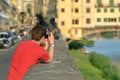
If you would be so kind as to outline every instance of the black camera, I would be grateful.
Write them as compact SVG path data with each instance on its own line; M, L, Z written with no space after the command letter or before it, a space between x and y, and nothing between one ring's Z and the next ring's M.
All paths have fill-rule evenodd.
M47 39L49 35L47 34L45 34L44 38L45 36L45 39Z

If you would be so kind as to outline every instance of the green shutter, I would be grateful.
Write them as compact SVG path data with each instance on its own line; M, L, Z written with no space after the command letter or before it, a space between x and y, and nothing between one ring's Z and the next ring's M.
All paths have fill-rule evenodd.
M98 7L97 12L101 12L101 9L99 8Z
M110 11L111 12L113 13L114 12L114 8L111 8Z
M107 12L107 8L104 8L104 12L106 13Z
M108 22L108 19L106 18L104 18L104 22Z
M110 6L113 6L114 4L114 0L110 0Z
M120 6L119 8L119 13L120 11Z
M101 18L97 18L97 22L101 22Z
M101 0L97 0L97 4L101 4Z
M119 18L119 23L120 21L120 16Z

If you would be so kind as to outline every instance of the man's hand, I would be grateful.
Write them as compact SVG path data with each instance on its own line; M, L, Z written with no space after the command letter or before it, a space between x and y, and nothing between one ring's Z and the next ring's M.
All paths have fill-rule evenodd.
M48 46L48 41L49 40L45 39L44 44L45 44L44 49L47 50Z
M54 37L52 32L49 32L48 41L50 45L54 44Z

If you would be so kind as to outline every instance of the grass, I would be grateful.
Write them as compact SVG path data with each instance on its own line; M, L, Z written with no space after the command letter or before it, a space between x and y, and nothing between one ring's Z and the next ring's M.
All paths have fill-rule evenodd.
M105 79L101 77L101 73L102 73L100 69L97 68L92 65L91 64L89 61L89 57L84 54L82 54L78 51L74 50L70 50L71 54L74 59L74 60L80 71L84 78L84 80L105 80Z
M70 53L74 60L74 61L79 69L84 78L84 80L120 80L120 76L119 76L120 74L118 68L114 65L110 63L109 62L110 59L109 59L105 56L94 53L93 52L94 56L88 56L87 54L83 54L81 53L77 50L70 50L71 53ZM94 64L94 66L90 60L92 57L92 61L94 61L93 63L95 63L97 64ZM107 65L108 63L108 66L103 65L105 64ZM103 66L101 67L99 69L99 66Z

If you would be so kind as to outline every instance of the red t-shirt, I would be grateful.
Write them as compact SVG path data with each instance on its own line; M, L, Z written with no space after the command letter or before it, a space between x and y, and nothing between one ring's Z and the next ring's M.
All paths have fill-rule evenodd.
M22 78L23 78L25 74L29 69L32 65L36 64L41 60L45 62L49 60L49 58L50 58L48 54L44 48L43 48L36 43L30 40L26 41L24 41L20 43L15 52L12 59L9 71L8 78L7 80L22 80Z

